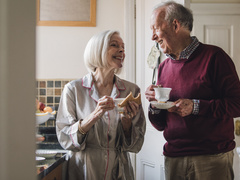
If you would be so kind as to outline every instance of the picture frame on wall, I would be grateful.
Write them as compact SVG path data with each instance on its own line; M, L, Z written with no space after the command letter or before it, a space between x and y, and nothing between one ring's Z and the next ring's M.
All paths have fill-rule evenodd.
M36 4L37 6L37 26L79 26L92 27L96 26L96 0L37 0Z

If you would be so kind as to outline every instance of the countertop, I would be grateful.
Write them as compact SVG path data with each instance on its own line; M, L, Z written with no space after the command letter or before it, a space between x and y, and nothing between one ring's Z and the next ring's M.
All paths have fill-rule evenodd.
M36 152L36 156L41 157L45 157L45 160L39 161L37 161L37 172L41 172L37 175L38 179L42 179L55 169L58 166L63 163L68 159L70 151L65 150L53 149L42 149L42 150L38 149ZM39 151L40 150L40 152L45 151L48 153L46 154L39 154ZM53 156L51 156L51 151L53 154Z

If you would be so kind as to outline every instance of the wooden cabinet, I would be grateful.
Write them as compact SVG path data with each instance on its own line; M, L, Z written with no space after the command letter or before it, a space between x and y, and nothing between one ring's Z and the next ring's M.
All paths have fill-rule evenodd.
M62 164L60 164L48 174L41 179L42 180L63 180L62 177Z

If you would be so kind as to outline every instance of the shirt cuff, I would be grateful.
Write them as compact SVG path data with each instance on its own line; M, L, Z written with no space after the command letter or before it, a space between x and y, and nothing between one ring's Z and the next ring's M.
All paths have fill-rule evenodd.
M150 104L148 109L150 113L154 115L154 114L158 114L162 111L159 109L155 109L151 107L151 106Z
M198 115L199 113L199 108L200 100L195 99L191 100L193 101L193 109L192 114L194 115Z

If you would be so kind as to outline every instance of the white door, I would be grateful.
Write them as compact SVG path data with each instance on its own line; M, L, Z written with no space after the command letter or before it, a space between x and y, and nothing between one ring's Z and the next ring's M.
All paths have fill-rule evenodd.
M163 152L163 146L165 142L162 132L157 131L151 124L148 119L148 110L149 102L145 99L144 93L146 89L152 82L152 78L153 70L149 68L147 62L147 58L151 49L155 44L151 39L152 33L150 27L150 18L153 6L162 1L156 0L136 0L136 83L140 86L142 94L142 98L143 106L145 113L147 124L147 129L145 137L144 144L142 149L136 156L136 180L164 180L164 158L162 154ZM190 0L178 0L177 2L187 5L189 5Z
M240 10L240 4L200 4L196 5L191 3L191 9L193 10L194 18L194 24L193 35L196 35L201 42L209 44L213 44L218 46L222 48L233 60L237 70L239 76L240 78L240 13L239 8ZM235 148L234 153L234 166L235 180L239 180L240 178L239 156ZM237 147L240 146L240 137L235 135L235 139ZM234 120L240 119L239 117Z

